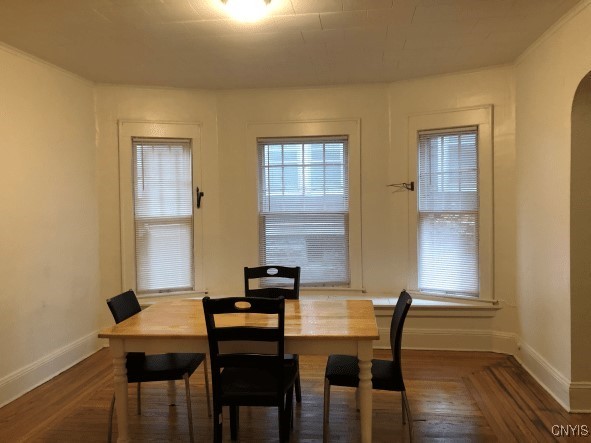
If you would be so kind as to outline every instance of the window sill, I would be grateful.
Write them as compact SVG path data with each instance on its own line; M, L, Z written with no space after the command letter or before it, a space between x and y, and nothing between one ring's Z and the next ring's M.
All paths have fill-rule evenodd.
M159 294L139 295L137 297L140 304L142 308L147 307L157 302L164 301L179 300L197 298L195 299L200 299L207 295L207 291L189 291L185 292L163 293Z
M498 302L492 301L473 300L459 299L455 300L447 298L433 297L417 294L413 294L413 303L409 312L409 317L495 317L496 313L501 307ZM386 304L380 300L374 301L377 316L386 315L391 315L391 311L399 298L395 297L387 300L388 304Z
M496 301L471 300L447 298L414 293L413 295L413 303L408 315L410 317L493 317L501 307ZM374 295L369 294L357 295L329 295L311 294L302 296L301 298L322 300L339 299L371 299L374 305L376 316L391 316L398 299L397 295L382 294Z
M413 303L408 315L410 317L438 317L442 318L455 317L494 317L497 311L503 309L497 301L481 300L454 299L447 297L430 296L414 293L413 298ZM317 293L301 294L301 299L314 300L372 300L377 317L391 316L398 299L398 295L384 294L374 294L348 293L339 294ZM144 308L159 301L168 300L193 299L202 299L208 292L193 292L189 293L181 293L138 297L141 305ZM212 298L219 298L224 296L212 294Z

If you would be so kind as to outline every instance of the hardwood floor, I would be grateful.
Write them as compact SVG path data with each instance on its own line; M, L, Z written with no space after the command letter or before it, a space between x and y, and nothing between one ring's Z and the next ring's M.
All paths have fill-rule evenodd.
M475 352L403 351L403 363L406 385L414 423L414 441L517 442L568 441L591 441L591 436L575 438L558 438L552 435L553 426L584 425L591 433L591 415L566 413L520 366L512 357L500 354ZM113 392L110 353L104 349L22 397L0 409L0 442L105 442L109 404ZM142 416L135 415L135 385L129 385L130 431L134 441L157 442L189 440L183 387L180 381L177 390L177 407L167 406L167 383L147 383L142 386ZM322 440L323 375L326 357L300 356L303 402L295 408L292 442L317 442ZM373 433L375 442L409 441L407 428L401 424L401 402L399 393L374 391L374 410ZM355 407L354 389L333 387L331 391L330 442L357 442L359 438L359 417ZM239 442L278 441L276 412L272 408L241 408ZM191 377L194 425L197 442L211 442L211 424L205 408L205 395L202 368ZM229 418L224 417L224 441L230 441ZM388 351L376 351L376 358L388 358ZM116 441L116 417L114 423L114 441Z

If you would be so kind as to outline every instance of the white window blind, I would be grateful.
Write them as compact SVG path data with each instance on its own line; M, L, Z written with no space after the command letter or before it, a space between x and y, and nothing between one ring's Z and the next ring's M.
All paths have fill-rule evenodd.
M191 141L184 139L132 138L133 158L133 175L137 292L145 294L189 290L194 289L192 178Z
M479 201L478 178L478 127L469 127L434 131L420 131L418 137L418 284L421 291L479 296Z
M347 136L333 137L274 139L258 139L259 167L259 194L260 264L267 265L301 266L300 282L302 286L348 286L350 282L349 257L349 198Z

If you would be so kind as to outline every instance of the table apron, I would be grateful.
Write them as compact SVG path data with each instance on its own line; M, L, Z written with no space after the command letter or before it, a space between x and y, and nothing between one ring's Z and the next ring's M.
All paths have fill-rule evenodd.
M285 352L304 355L325 355L334 354L357 355L362 352L366 358L371 351L373 340L344 339L343 338L333 339L328 338L324 339L315 338L311 340L298 338L285 338ZM208 342L206 338L181 339L177 338L126 338L122 339L116 338L110 338L111 346L122 347L124 352L144 352L153 354L158 353L183 352L209 353ZM248 343L248 349L259 350L263 352L272 352L269 346L259 342ZM231 346L222 349L227 352L234 352L246 349L243 341L235 348Z

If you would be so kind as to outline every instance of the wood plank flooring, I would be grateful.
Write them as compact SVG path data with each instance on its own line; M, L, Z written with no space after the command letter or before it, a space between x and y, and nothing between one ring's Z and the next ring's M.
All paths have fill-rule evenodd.
M591 443L591 437L557 438L552 433L552 426L585 425L591 432L591 415L567 413L530 377L512 357L495 353L432 351L403 351L405 380L414 423L414 441L513 442L578 441ZM109 404L113 392L110 353L103 349L57 377L0 409L0 442L105 442ZM189 440L183 383L178 382L176 406L168 406L167 383L147 383L142 386L142 416L135 414L136 385L129 385L130 432L134 441L155 442L180 442ZM291 442L318 442L322 440L323 377L326 357L300 356L303 402L296 407ZM374 391L374 410L373 433L375 442L409 442L407 427L401 424L401 402L399 393ZM331 390L330 442L359 442L359 416L356 410L354 390L334 386ZM239 442L278 442L276 412L271 408L241 408ZM206 412L203 373L201 367L191 378L193 413L196 442L212 441L211 424ZM224 441L230 441L228 416L224 424ZM388 351L376 351L376 358L388 358ZM116 417L112 440L116 441Z

